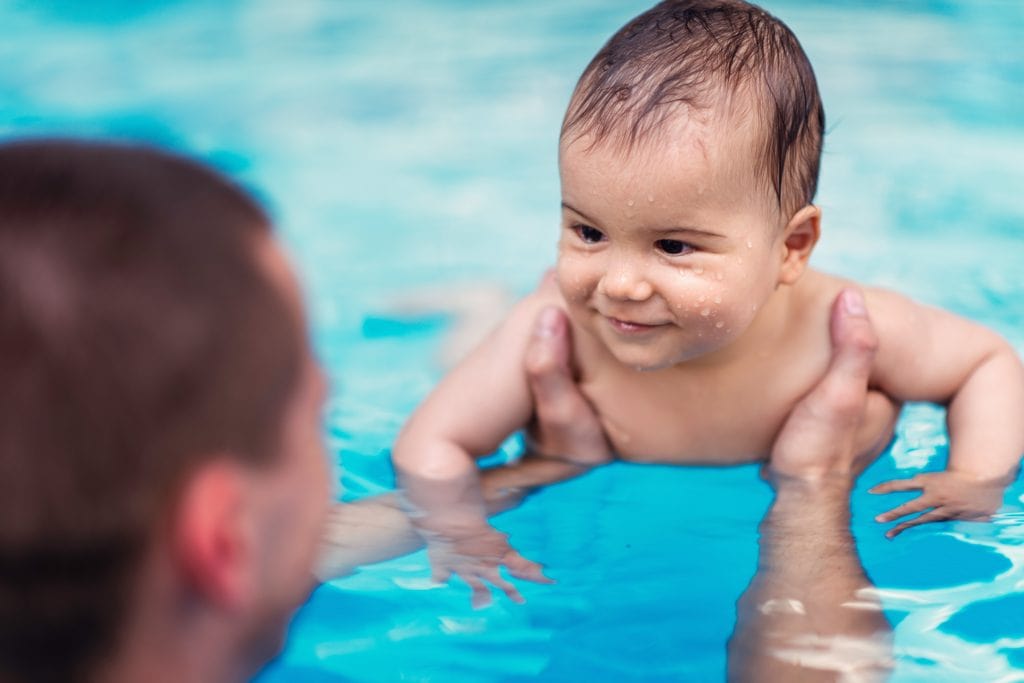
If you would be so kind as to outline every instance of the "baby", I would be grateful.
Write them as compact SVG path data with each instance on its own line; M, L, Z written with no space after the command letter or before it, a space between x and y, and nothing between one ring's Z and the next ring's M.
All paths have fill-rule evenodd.
M881 485L877 491L920 489L923 495L878 518L883 521L929 510L898 528L939 519L978 517L996 509L998 494L978 504L971 492L1013 475L1024 450L1024 367L1004 339L977 324L878 288L851 289L851 282L807 268L820 233L821 209L814 204L825 119L813 71L795 36L776 18L740 0L680 0L663 2L622 27L587 66L571 98L560 137L562 220L556 276L518 304L498 329L445 378L405 426L393 450L396 468L439 579L456 571L477 590L485 579L507 589L496 568L503 563L514 575L541 580L539 567L521 557L486 522L476 483L475 458L493 452L509 434L530 424L533 411L523 358L534 319L542 313L558 324L557 306L568 315L579 388L594 407L617 458L635 462L724 465L765 461L789 412L824 373L831 353L827 320L832 303L869 311L879 340L870 387L893 401L930 401L947 405L951 446L947 471ZM884 449L892 425L866 419L856 442L866 461Z

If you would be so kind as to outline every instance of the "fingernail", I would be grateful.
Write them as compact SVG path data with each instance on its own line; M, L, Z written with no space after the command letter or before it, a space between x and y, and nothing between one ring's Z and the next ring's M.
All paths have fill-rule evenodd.
M543 310L540 314L535 329L535 336L543 338L548 338L554 336L558 320L558 313L556 308L548 307Z
M861 316L866 314L865 304L861 294L857 289L849 288L844 290L842 294L844 310L850 315Z

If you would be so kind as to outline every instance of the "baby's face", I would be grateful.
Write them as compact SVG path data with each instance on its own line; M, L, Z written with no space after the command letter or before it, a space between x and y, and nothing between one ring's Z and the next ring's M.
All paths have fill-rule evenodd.
M697 359L726 358L730 345L748 329L777 286L784 248L781 234L784 222L766 185L756 181L753 166L754 132L725 119L702 124L679 117L669 135L625 153L609 141L592 146L589 136L562 144L560 155L563 214L557 271L559 284L575 324L597 336L619 361L634 368L654 370Z

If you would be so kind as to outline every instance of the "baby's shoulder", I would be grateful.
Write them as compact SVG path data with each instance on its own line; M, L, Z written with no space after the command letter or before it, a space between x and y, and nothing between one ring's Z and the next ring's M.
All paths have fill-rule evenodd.
M923 308L923 305L900 293L882 287L866 285L850 279L810 269L801 280L802 289L800 303L805 312L818 315L827 320L832 306L840 292L847 287L856 288L863 294L868 313L873 324L882 328L888 327L890 321L902 319L915 309Z
M814 271L810 279L804 296L819 313L825 324L823 329L827 330L831 307L840 291L847 287L855 287L863 293L866 309L878 341L878 351L875 364L877 372L881 368L887 375L900 371L907 365L907 358L919 355L925 346L949 343L967 325L975 327L956 315L914 300L904 294L882 287L864 285L851 280Z

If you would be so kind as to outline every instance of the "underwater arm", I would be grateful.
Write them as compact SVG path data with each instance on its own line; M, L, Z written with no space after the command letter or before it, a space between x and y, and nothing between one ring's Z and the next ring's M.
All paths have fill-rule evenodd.
M891 628L859 559L850 527L850 506L851 477L846 473L811 480L771 475L776 496L760 527L758 571L737 603L737 624L729 643L728 668L730 681L820 681L847 680L843 676L853 674L849 680L884 680L891 665Z
M558 357L562 366L558 376L568 376L568 331L563 314L555 310L540 316L540 312L558 298L553 282L545 281L537 291L517 306L505 323L444 380L407 423L394 448L394 462L406 505L415 525L427 544L437 580L444 580L455 572L471 586L475 604L482 604L490 598L485 582L501 587L512 599L521 600L517 590L499 575L499 567L505 566L514 577L546 582L539 565L523 558L486 522L485 505L475 458L494 451L509 434L527 424L535 411L533 392L540 398L551 383L551 373L544 373L545 359ZM574 476L587 470L580 462L549 460L544 476ZM582 401L570 380L572 395ZM544 350L557 348L557 355Z
M859 560L850 528L850 495L857 467L857 434L866 414L878 420L879 429L893 419L896 408L879 394L866 391L877 342L871 324L864 314L860 294L850 288L841 293L832 310L831 329L834 352L830 367L815 389L795 407L775 442L766 473L777 494L760 527L758 571L738 603L737 624L728 649L729 681L764 681L883 680L891 665L890 627Z

